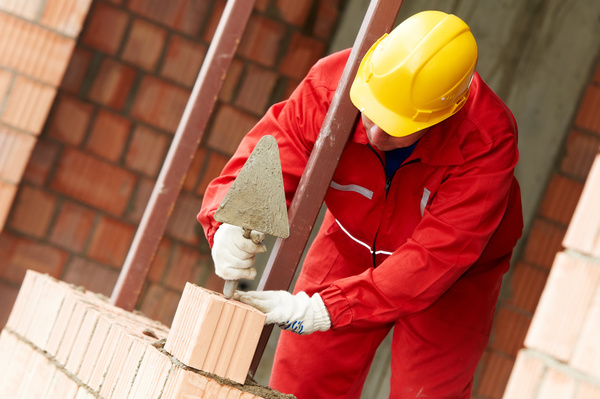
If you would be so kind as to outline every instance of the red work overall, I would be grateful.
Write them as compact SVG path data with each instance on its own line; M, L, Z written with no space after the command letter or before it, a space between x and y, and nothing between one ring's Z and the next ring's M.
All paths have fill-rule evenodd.
M302 399L331 398L358 398L376 349L392 327L391 398L469 398L475 369L488 341L503 274L508 270L512 251L522 231L522 215L519 189L513 174L518 158L516 125L510 111L476 73L468 102L457 114L430 128L391 179L386 176L384 154L369 145L364 128L360 122L345 148L326 197L327 212L319 232L308 253L294 291L319 292L331 316L332 330L300 336L283 330L277 349L270 385L274 388ZM260 137L267 134L276 136L280 148L286 198L291 201L350 53L345 50L319 61L287 101L274 105L245 138L224 171L207 189L198 219L202 224L210 243L219 224L213 220L214 212Z

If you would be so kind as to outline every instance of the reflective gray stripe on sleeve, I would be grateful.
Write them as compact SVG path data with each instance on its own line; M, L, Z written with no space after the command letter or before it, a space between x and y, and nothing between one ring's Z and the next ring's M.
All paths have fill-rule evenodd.
M346 185L342 185L337 183L331 180L330 187L341 191L354 192L355 192L362 195L370 200L372 199L373 195L373 191L369 190L365 188L354 184Z
M424 213L424 210L428 202L431 192L426 188L424 188L424 190L422 198L420 204L420 211L422 217Z

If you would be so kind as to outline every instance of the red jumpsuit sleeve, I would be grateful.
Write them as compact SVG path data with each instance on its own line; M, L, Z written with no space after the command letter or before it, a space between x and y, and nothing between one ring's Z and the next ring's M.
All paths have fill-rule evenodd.
M481 256L488 242L504 216L513 182L513 171L518 159L515 133L511 132L502 135L470 156L462 165L452 167L410 239L376 268L371 268L359 275L339 280L320 293L331 316L334 328L348 326L365 327L387 323L426 308L432 304L454 284Z
M289 99L272 106L264 116L243 139L235 153L219 176L209 184L203 197L201 209L197 216L197 220L201 223L211 248L213 244L213 237L220 224L214 220L214 214L219 205L260 138L266 135L272 135L277 139L281 161L285 194L288 207L292 199L316 139L338 81L329 81L323 78L322 60L314 66L306 77L293 92Z

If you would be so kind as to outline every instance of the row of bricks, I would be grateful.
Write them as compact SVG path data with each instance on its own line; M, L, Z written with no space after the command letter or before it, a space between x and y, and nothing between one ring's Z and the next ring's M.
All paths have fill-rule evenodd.
M243 392L239 389L226 387L221 388L208 384L212 379L179 367L168 354L162 352L153 346L166 338L170 331L164 326L137 314L126 312L110 305L93 293L83 291L45 275L28 270L4 332L0 347L1 364L11 363L11 374L0 380L0 392L13 392L17 389L22 390L32 363L29 357L36 353L45 353L51 364L74 378L74 382L64 383L84 387L90 392L103 398L180 398L183 390L196 397L213 397L203 393L205 385L213 391L218 388L220 394L231 388L231 397L241 397ZM45 380L35 377L36 383L47 390L53 376ZM14 337L28 343L25 347L13 344L9 338ZM255 350L251 348L250 358ZM22 381L18 385L13 381Z
M0 359L7 369L0 377L0 399L71 399L108 398L173 399L177 398L202 399L222 398L231 399L260 399L260 397L228 385L224 385L206 376L180 367L171 361L171 359L152 346L139 346L120 356L127 359L112 390L106 396L107 388L98 391L83 383L79 376L75 376L67 370L57 365L55 359L50 358L31 344L5 329L0 335ZM143 347L144 353L141 361L132 351L139 352ZM134 363L139 363L138 367L132 367ZM118 377L112 374L107 378Z
M600 397L600 384L591 380L586 376L571 370L563 364L532 350L522 349L518 355L510 378L504 394L504 399L596 399Z
M574 369L591 376L600 379L600 349L597 332L600 327L600 266L595 262L570 252L562 252L557 254L555 261L526 337L525 342L525 347L540 351L558 360L567 364Z

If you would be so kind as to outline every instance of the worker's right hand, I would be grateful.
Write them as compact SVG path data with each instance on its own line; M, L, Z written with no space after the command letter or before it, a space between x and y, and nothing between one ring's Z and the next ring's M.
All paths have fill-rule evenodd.
M214 236L214 242L211 253L215 266L215 273L220 277L226 280L250 279L254 279L256 275L256 269L252 267L257 253L261 253L266 251L266 247L261 243L264 238L264 233L252 231L250 239L244 237L244 228L224 223L217 230Z

